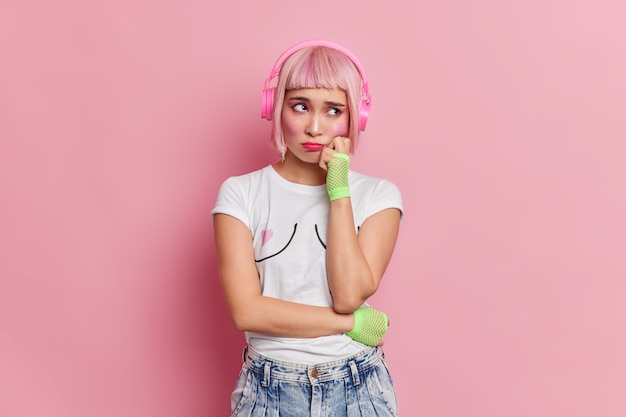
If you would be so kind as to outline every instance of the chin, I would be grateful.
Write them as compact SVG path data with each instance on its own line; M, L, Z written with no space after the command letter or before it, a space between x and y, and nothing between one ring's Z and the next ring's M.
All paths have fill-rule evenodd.
M296 155L296 158L300 161L304 163L317 165L319 162L319 155L313 154L305 154L303 155Z

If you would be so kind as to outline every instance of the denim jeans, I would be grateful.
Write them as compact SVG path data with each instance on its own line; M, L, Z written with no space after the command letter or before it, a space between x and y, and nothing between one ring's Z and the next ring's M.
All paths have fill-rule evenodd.
M353 356L338 360L312 365L290 363L276 360L264 356L247 347L244 351L244 362L231 399L231 417L397 417L397 403L392 381L387 367L384 361L384 355L381 348L368 348Z

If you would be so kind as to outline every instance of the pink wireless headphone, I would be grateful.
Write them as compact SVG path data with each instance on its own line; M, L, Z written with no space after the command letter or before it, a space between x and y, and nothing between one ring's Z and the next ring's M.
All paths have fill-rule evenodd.
M354 64L359 72L363 82L363 93L365 98L361 100L359 112L359 129L364 132L367 121L371 104L371 97L364 71L358 60L351 52L336 44L328 41L320 40L309 40L297 44L288 49L280 55L265 82L262 98L262 106L261 117L272 121L272 116L276 87L269 87L271 80L278 75L281 66L287 58L297 51L304 48L312 46L325 46L338 51L347 56Z

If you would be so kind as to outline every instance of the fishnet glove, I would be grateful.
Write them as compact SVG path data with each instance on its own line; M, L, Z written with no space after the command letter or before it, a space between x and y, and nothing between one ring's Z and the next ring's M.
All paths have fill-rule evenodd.
M327 163L328 167L326 182L327 190L331 201L341 198L349 197L350 193L348 179L349 165L350 159L348 155L341 153L334 153L332 159Z
M354 340L369 346L378 346L387 330L389 325L388 318L386 314L371 307L363 306L358 309L354 312L355 322L354 328L346 334Z

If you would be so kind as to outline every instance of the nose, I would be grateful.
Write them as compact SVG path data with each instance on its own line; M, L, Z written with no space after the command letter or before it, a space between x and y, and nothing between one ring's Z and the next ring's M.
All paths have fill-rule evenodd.
M316 115L311 115L311 116L306 127L305 133L306 133L311 136L316 136L322 134L320 126L319 117Z

